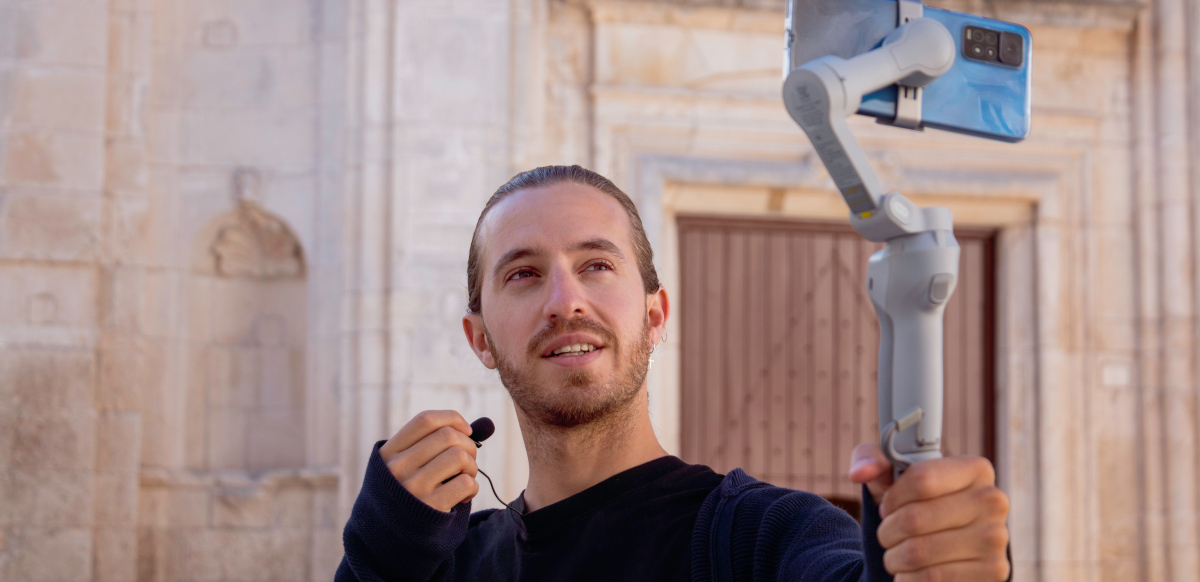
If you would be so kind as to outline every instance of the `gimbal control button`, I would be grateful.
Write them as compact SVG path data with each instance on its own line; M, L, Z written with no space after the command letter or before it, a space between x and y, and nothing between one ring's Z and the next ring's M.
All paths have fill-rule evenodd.
M933 276L931 280L930 289L930 299L933 304L943 304L950 296L955 279L955 275L948 273L942 273Z

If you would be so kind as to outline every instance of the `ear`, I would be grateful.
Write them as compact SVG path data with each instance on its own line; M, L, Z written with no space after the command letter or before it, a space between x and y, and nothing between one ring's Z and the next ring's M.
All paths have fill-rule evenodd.
M670 311L670 304L668 295L665 289L661 285L656 292L647 296L647 315L651 340L653 345L656 346L660 343L666 331L666 325Z
M496 361L491 351L486 338L484 324L482 316L478 314L469 314L463 317L463 329L469 344L483 365L489 369L497 369Z

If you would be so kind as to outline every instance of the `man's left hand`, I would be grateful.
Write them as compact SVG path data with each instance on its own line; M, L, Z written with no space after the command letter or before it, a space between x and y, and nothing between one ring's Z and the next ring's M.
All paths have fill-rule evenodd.
M1010 566L1006 553L1009 535L1006 523L1009 506L1008 496L996 486L994 469L990 461L981 457L953 457L924 461L910 466L894 484L891 464L876 444L860 444L853 452L850 474L852 482L865 484L880 508L881 523L877 531L879 542L885 550L884 567L895 576L895 582L940 581L989 581L1002 582L1008 578Z

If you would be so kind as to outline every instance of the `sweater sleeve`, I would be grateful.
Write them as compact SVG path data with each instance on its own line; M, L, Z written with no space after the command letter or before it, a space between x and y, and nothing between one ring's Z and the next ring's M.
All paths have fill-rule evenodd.
M873 570L865 563L863 546L864 530L846 513L822 498L806 492L790 491L782 495L766 489L756 496L766 497L757 504L753 502L748 504L745 519L761 520L754 545L752 580L759 581L867 582L890 582L891 578L872 577ZM758 516L754 510L754 505L765 505ZM735 527L736 532L744 527Z
M446 581L452 574L454 552L467 535L470 504L464 503L456 506L447 514L427 505L408 492L393 476L379 454L379 448L386 441L379 441L372 450L361 489L343 533L345 555L335 575L335 582L420 581Z

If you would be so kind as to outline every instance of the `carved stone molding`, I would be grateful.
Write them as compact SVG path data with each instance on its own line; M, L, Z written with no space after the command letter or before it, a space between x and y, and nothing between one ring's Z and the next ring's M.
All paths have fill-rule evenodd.
M304 264L301 246L286 224L254 203L244 199L239 202L235 219L219 228L209 251L213 257L216 275L226 277L275 278L298 278L304 276Z

